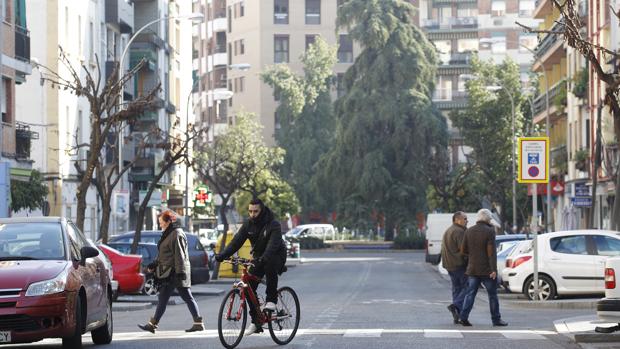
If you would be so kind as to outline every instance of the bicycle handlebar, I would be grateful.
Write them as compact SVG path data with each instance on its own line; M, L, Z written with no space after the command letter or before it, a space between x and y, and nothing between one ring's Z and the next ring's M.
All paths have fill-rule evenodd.
M247 267L254 266L255 266L254 261L249 259L238 257L231 257L223 261L224 262L235 265L243 265Z

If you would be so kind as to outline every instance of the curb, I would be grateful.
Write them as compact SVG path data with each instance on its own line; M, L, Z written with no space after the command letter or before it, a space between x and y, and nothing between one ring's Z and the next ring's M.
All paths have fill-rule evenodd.
M558 320L554 321L554 326L557 332L578 343L620 343L620 333L613 333L607 334L594 332L594 328L599 325L606 327L607 326L616 325L612 323L606 323L598 319L596 315L592 315L588 316L580 316Z
M115 312L124 312L131 311L144 310L149 309L153 307L153 303L139 303L123 304L113 303L112 307L112 311Z
M598 299L594 300L578 300L574 301L568 300L539 301L517 300L512 300L502 299L500 298L505 304L522 308L535 308L558 309L596 309L596 304L598 301Z

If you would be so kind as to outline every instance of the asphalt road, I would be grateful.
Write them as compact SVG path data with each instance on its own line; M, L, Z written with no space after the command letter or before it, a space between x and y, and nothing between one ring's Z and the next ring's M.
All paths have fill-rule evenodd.
M422 252L321 252L304 254L304 263L290 269L280 280L280 285L292 286L299 294L301 305L301 321L299 335L286 347L293 348L475 348L579 348L566 337L556 332L553 324L554 320L591 314L593 310L549 309L522 308L506 303L500 303L502 317L510 326L503 328L492 327L485 291L480 292L470 317L473 327L466 328L452 323L452 319L446 307L450 302L450 284L431 266L425 263ZM135 324L146 322L155 309L115 313L115 336L112 344L105 346L92 346L89 336L85 336L85 348L176 348L221 348L217 333L216 316L222 298L218 297L198 297L200 310L205 319L207 331L188 335L182 330L191 326L192 320L184 304L169 306L162 320L157 335L141 332ZM239 348L278 348L267 334L243 338ZM36 348L59 348L59 341L47 341L21 347ZM228 285L213 283L212 287L226 290Z

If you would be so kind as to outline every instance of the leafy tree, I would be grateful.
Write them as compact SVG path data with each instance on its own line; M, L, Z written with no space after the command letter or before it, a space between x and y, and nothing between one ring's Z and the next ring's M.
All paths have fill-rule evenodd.
M221 199L220 216L224 229L220 253L224 250L229 225L226 215L226 209L229 201L236 192L256 178L258 173L268 170L272 170L274 165L278 163L272 160L281 158L281 149L267 147L263 142L261 136L261 126L252 115L243 113L236 116L234 125L229 127L223 134L216 136L214 141L210 144L204 143L198 145L195 150L195 170L203 182L207 183ZM216 279L218 275L218 267L216 266L213 278Z
M521 108L526 108L525 99L522 92L518 65L509 59L498 66L491 62L482 62L475 57L471 65L473 73L476 78L467 82L466 87L469 96L468 105L464 110L454 112L450 117L454 126L458 128L463 136L465 145L472 148L471 158L477 169L472 180L486 184L478 187L478 195L486 198L492 203L496 203L500 209L502 222L511 217L512 209L512 182L513 176L505 175L512 173L512 121L510 95L514 97L515 107L515 123L516 137L524 135L527 128ZM487 89L488 85L499 85L503 88L494 92ZM518 186L519 191L524 191L526 187ZM507 101L507 103L498 103L498 101Z
M346 28L353 39L364 48L344 76L345 95L336 102L337 125L334 146L322 161L321 166L326 170L321 176L322 185L329 187L338 206L338 219L348 226L357 227L373 227L384 222L386 229L386 239L392 239L393 230L415 221L415 213L426 209L426 168L434 151L442 146L439 141L446 136L446 121L431 103L437 63L435 50L426 37L413 23L414 9L408 2L400 0L348 0L339 8L337 24L338 28Z
M312 180L316 170L316 164L322 154L328 151L333 143L333 132L335 125L330 90L333 66L336 62L336 47L330 47L322 38L317 38L316 42L310 46L300 59L304 66L304 75L297 75L286 65L278 65L270 67L261 74L261 78L273 88L280 101L277 111L280 126L275 135L278 144L285 149L286 153L280 172L283 178L290 183L298 197L304 214L314 211L320 212L326 209L325 201Z
M267 170L259 173L252 186L245 186L235 197L235 205L237 212L246 212L249 204L252 198L257 197L261 199L274 213L276 219L281 220L286 219L287 214L297 214L300 210L300 206L299 201L293 189L288 183L278 176L276 172Z
M42 181L40 172L33 170L29 179L27 182L23 181L19 181L11 180L11 210L16 213L22 209L27 209L31 211L36 209L43 208L48 191L47 186Z

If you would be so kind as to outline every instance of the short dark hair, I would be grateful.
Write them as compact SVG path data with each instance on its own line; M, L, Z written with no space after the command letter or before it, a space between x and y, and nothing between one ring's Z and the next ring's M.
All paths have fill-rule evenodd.
M457 221L456 220L460 217L466 216L465 215L465 213L461 211L457 211L453 214L452 221L453 223Z
M258 198L253 198L250 202L249 204L252 205L258 205L262 208L261 209L264 207L264 203Z

